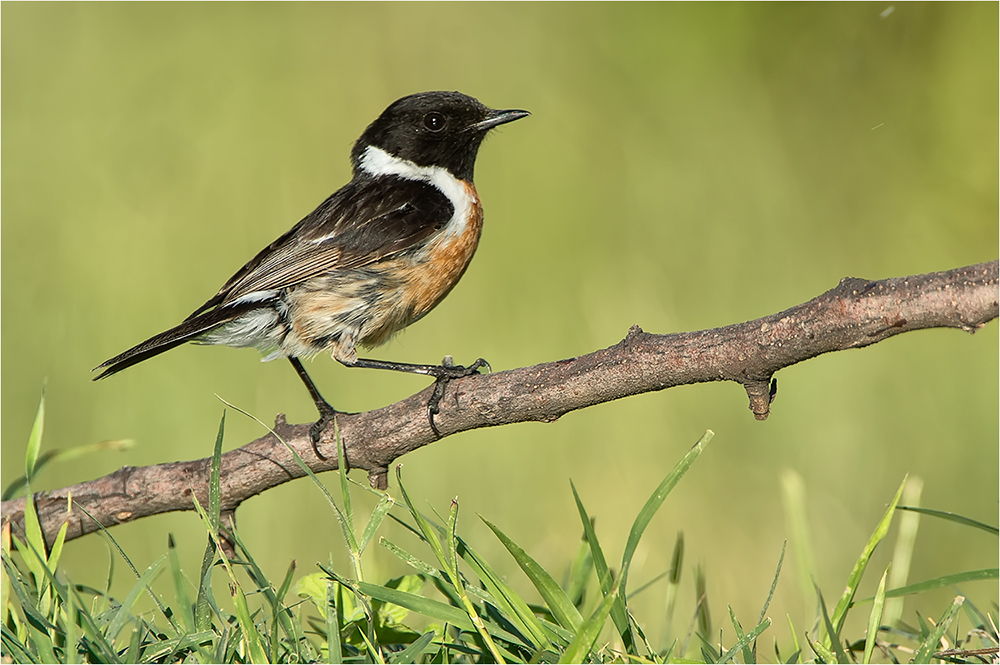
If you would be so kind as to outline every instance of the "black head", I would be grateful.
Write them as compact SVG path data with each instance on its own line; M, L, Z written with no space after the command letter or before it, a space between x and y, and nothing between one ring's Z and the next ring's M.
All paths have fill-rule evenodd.
M367 146L375 146L395 157L410 161L420 166L441 166L459 178L471 181L478 149L487 132L494 127L530 115L524 110L492 110L481 104L478 100L458 92L426 92L406 96L391 104L363 133L352 150L352 161L357 172Z

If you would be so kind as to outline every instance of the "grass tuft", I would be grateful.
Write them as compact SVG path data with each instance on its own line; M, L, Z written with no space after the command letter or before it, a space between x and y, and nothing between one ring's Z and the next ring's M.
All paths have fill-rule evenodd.
M631 592L627 588L634 555L655 514L701 454L712 435L710 431L674 466L636 514L616 572L610 567L596 527L575 486L570 485L584 532L580 545L565 553L563 584L499 526L481 517L518 565L543 604L536 606L461 536L459 501L452 501L443 516L431 518L417 510L398 473L400 501L383 492L368 517L355 512L350 493L358 487L341 471L337 498L306 468L337 518L351 562L347 573L325 564L316 572L301 572L292 560L279 580L271 581L256 563L234 524L220 524L222 502L220 460L226 422L224 414L214 441L207 507L194 500L208 537L196 584L190 582L171 535L164 554L140 571L105 529L101 532L115 555L104 591L73 584L61 569L61 538L47 551L36 519L18 534L5 525L2 542L3 600L2 649L5 662L112 663L218 662L223 663L305 662L356 663L565 663L758 662L757 639L772 626L767 612L782 574L784 545L756 626L746 631L730 606L728 622L713 633L706 571L698 564L687 578L682 565L687 542L679 532L670 568ZM856 650L863 661L974 662L997 653L996 620L959 596L934 621L917 614L917 627L881 625L886 599L956 584L998 579L997 569L961 572L887 591L885 571L873 599L853 600L873 551L890 528L900 496L898 491L861 553L831 614L818 587L815 626L823 626L818 635L798 632L788 617L792 643L782 646L774 636L776 662L854 662ZM665 617L635 617L628 605L629 597L652 588L664 579L668 638L662 651L650 646L644 627ZM409 566L414 572L379 584L365 579L360 555L373 540ZM686 637L672 637L672 616L680 586L691 583L697 598ZM811 561L804 513L791 512L793 554L797 562ZM853 607L871 601L864 638L844 639L847 615ZM137 579L121 600L108 595L118 556ZM43 401L26 464L27 488L42 459ZM405 548L378 534L386 516L403 526L416 543ZM166 604L149 590L151 582L168 570L175 599ZM230 595L217 599L211 590L215 574L224 575ZM806 490L786 475L786 495L801 502ZM139 614L136 601L144 594L150 594L158 611ZM983 527L957 516L946 518L975 530Z

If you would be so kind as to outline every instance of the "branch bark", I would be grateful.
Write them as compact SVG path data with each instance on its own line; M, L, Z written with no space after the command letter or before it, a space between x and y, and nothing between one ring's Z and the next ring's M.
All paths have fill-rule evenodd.
M971 333L998 316L998 260L948 271L874 281L847 277L835 288L807 302L771 316L716 329L664 335L649 334L634 325L619 344L583 356L453 381L447 386L436 421L442 437L472 429L528 421L552 422L571 411L641 393L701 382L734 381L745 386L753 415L760 420L767 418L774 395L773 375L781 369L828 352L864 347L905 332L936 327L958 328ZM49 544L64 521L69 521L67 539L77 538L99 528L78 506L106 527L165 512L193 509L192 494L207 506L210 458L191 461L166 463L140 468L124 467L105 477L33 496ZM375 411L337 416L348 466L367 470L372 486L385 489L389 465L398 458L438 439L429 426L425 407L432 391L432 386L408 398ZM231 513L245 500L275 486L304 475L285 446L272 433L222 455L222 509ZM273 429L316 473L338 468L331 426L320 445L326 461L315 456L309 437L309 424L288 424L280 413ZM25 498L2 502L3 520L23 530ZM67 497L71 494L75 507L67 513Z

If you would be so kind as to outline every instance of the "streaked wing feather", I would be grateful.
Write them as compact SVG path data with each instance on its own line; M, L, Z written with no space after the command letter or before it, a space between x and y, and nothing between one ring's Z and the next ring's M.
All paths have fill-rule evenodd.
M228 280L215 296L192 314L190 319L213 307L229 303L256 292L283 289L331 271L360 267L418 246L437 230L443 227L454 213L451 203L437 188L425 182L392 178L380 178L351 182L333 195L285 234L263 250Z

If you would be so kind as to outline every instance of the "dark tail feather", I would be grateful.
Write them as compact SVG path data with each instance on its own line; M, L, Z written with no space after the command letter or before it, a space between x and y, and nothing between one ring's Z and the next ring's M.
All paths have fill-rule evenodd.
M218 308L187 320L175 327L157 335L110 359L96 367L93 371L105 370L92 379L96 381L109 376L145 360L158 355L193 339L215 327L233 320L242 314L259 307L261 303L247 303L243 306Z

